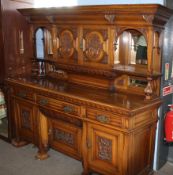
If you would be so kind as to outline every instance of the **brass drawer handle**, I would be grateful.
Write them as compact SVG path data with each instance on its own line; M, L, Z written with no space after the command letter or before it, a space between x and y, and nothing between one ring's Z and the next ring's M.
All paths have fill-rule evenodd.
M18 97L25 98L27 97L27 93L23 91L19 92L17 94Z
M40 105L44 106L48 104L48 100L46 99L41 99L39 102Z
M110 121L110 120L107 116L101 115L97 115L96 118L96 120L102 123L109 123Z
M74 108L70 106L65 106L64 105L63 110L65 113L70 113L74 112Z

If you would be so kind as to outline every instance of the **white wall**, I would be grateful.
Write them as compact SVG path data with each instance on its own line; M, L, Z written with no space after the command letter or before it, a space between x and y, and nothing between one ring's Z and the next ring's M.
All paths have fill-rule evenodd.
M118 0L77 0L79 6L80 5L86 5L101 4L140 4L153 3L162 4L162 5L164 4L164 0L120 0L122 1Z
M62 0L64 1L56 0L34 0L34 5L35 3L34 7L54 7L59 6L59 7L63 6L67 6L84 5L91 5L108 4L140 4L153 3L162 4L162 5L164 4L164 0L120 0L122 1L118 0Z

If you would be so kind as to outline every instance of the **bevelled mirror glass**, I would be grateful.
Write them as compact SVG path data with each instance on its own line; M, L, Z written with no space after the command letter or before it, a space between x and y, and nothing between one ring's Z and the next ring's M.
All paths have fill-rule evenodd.
M140 32L136 30L128 29L130 30L126 30L123 32L121 34L118 38L114 43L114 64L131 65L147 65L147 42L143 34Z
M43 27L41 27L37 29L35 33L35 38L36 54L36 58L42 59L45 58L49 58L49 56L53 54L52 47L52 37L50 31Z

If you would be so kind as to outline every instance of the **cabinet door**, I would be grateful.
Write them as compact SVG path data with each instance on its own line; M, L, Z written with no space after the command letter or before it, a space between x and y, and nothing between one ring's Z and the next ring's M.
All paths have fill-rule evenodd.
M49 126L49 142L51 147L57 150L73 157L77 159L81 159L81 128L63 121L50 119L48 120Z
M16 115L18 122L18 132L20 139L22 139L33 143L34 141L34 109L33 104L27 103L29 102L25 102L18 100L14 101L16 102Z
M105 127L93 124L88 124L88 137L87 141L88 153L88 159L89 167L94 171L99 172L103 174L116 175L122 174L123 152L123 135L121 132L114 130L106 128Z

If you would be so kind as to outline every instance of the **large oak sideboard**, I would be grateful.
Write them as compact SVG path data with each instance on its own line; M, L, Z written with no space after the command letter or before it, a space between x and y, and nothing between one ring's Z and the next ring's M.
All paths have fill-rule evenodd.
M14 109L13 116L15 127L15 138L12 143L17 146L21 146L27 142L33 143L39 147L37 158L44 159L48 157L47 148L51 147L70 156L83 161L84 171L86 175L90 170L106 174L138 174L142 172L145 174L152 169L153 154L155 138L155 133L157 118L157 110L161 102L160 100L155 100L148 102L143 100L143 97L135 95L113 93L105 91L72 84L65 82L58 82L54 83L47 79L35 80L23 78L25 79L9 79L7 84L11 87L10 90L11 102Z
M12 144L18 147L22 146L28 143L32 143L38 147L37 158L42 160L49 157L49 147L82 161L83 168L83 175L88 175L93 172L99 173L105 175L147 175L153 173L152 169L158 109L161 103L160 95L162 36L164 30L164 26L173 12L162 5L151 4L149 5L118 5L96 6L83 6L67 8L50 8L28 9L19 9L19 12L24 16L28 23L30 30L30 38L29 42L33 45L31 62L32 64L32 73L28 74L13 75L6 80L6 84L8 92L8 105L12 136ZM22 54L27 48L21 44L22 40L20 40Z

